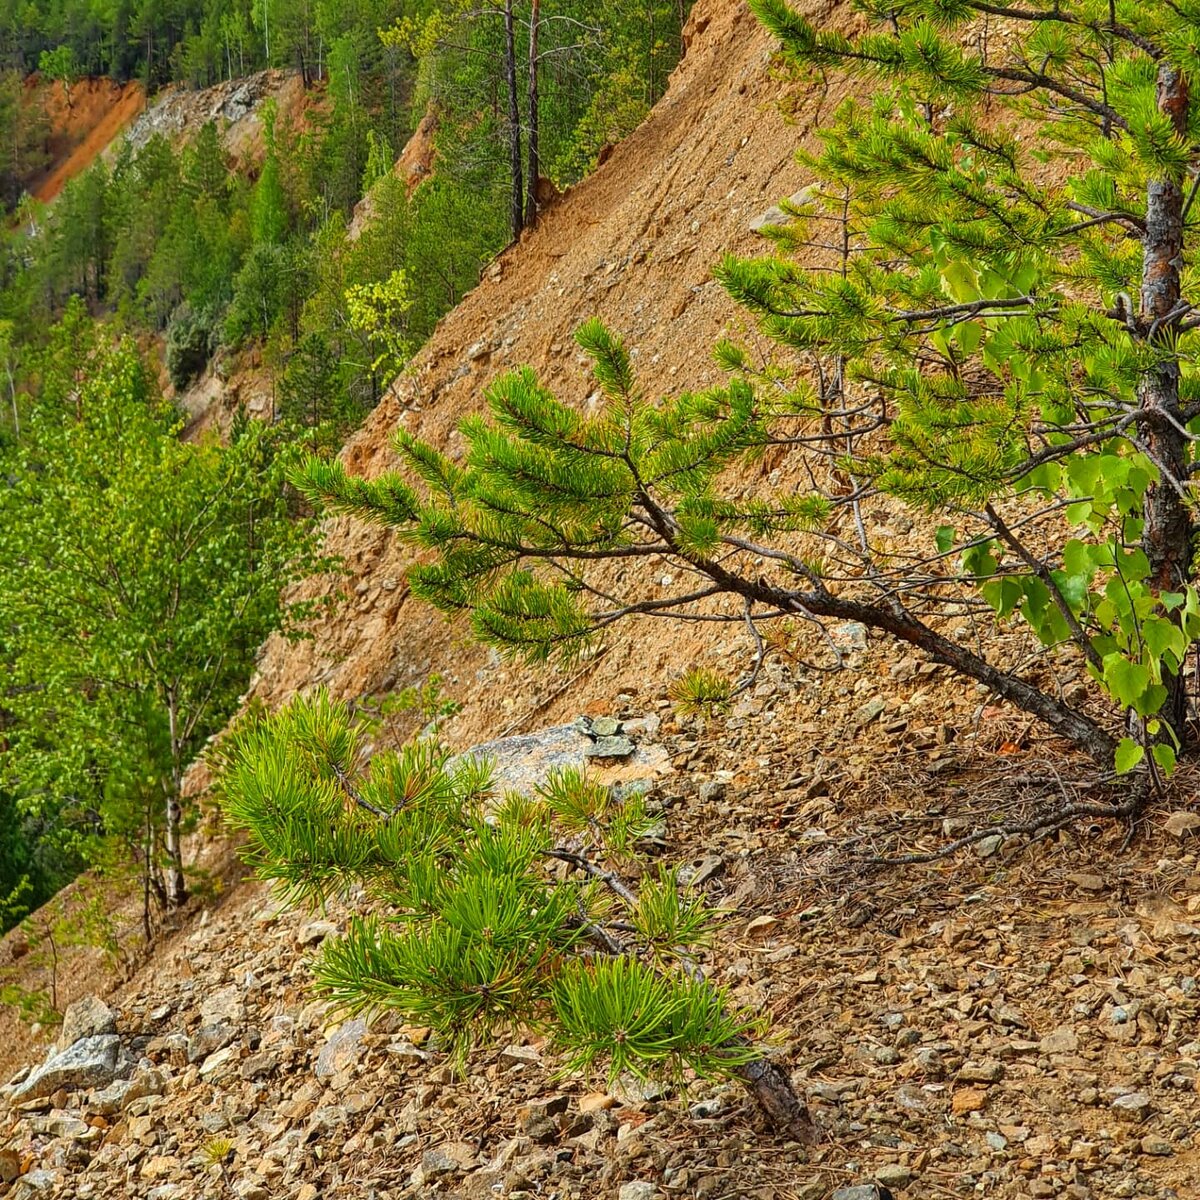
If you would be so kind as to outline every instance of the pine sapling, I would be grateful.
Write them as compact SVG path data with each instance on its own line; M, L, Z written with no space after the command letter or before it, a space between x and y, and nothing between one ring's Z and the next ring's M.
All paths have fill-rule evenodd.
M740 1079L777 1128L807 1140L814 1134L810 1117L785 1072L762 1049L765 1020L739 1008L699 965L712 940L718 916L670 870L649 871L638 852L638 839L651 825L643 796L621 796L576 770L554 773L533 795L495 794L486 762L454 758L428 739L366 759L363 725L324 693L296 700L275 716L246 719L229 737L221 753L221 788L227 821L249 836L245 856L258 873L298 902L316 902L359 882L375 901L371 915L352 918L345 936L326 940L315 969L319 989L348 1014L396 1009L409 1020L431 1027L457 1062L501 1032L525 1027L545 1032L562 1056L564 1073L606 1068L611 1080L624 1073L679 1081L725 1076Z

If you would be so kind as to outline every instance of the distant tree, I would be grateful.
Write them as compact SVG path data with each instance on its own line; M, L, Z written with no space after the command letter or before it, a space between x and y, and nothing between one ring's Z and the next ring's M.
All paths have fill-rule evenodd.
M8 667L4 704L11 717L3 780L30 812L45 804L89 813L142 839L147 879L167 905L180 904L186 895L181 839L185 823L183 773L208 736L224 722L245 685L255 649L272 629L293 627L305 610L281 599L285 584L319 565L311 528L291 515L282 484L282 461L266 426L239 421L229 447L187 444L178 439L179 420L156 396L150 374L130 342L111 347L74 300L41 363L41 386L0 486L0 625L6 632ZM117 816L115 808L130 801L139 816Z
M39 56L38 67L40 72L49 79L61 84L68 109L73 107L71 90L79 76L79 69L73 49L69 44L62 44L51 50L43 50Z
M287 200L280 177L280 166L276 148L275 133L277 106L272 99L263 104L261 113L266 143L266 152L259 176L251 196L251 229L255 245L278 245L284 241L288 228Z
M0 73L0 202L7 211L15 206L28 184L47 161L44 139L48 126L46 115L39 95L27 96L19 71L3 69Z
M372 379L373 403L377 398L378 380L387 381L397 374L414 349L407 327L407 316L412 304L410 287L403 269L397 269L381 282L352 285L347 290L345 297L349 328L364 346L369 365L367 369Z

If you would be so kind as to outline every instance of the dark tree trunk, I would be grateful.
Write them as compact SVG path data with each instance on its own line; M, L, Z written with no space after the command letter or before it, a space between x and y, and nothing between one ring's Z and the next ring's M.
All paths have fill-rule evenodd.
M167 890L167 905L172 908L180 907L186 902L187 894L182 858L182 810L183 752L179 731L179 717L175 695L173 691L168 695L168 715L172 762L170 788L166 801L165 834Z
M504 12L506 41L505 62L508 102L509 146L511 177L511 198L510 213L511 229L514 240L518 238L523 228L524 202L524 191L522 181L521 139L513 0L505 0Z
M538 212L537 190L540 172L538 72L539 50L540 0L532 0L530 20L528 94L527 195L525 211L525 225L531 228L536 225Z
M1160 590L1176 590L1192 579L1194 523L1184 493L1188 475L1187 440L1180 412L1180 365L1173 351L1179 314L1184 234L1184 193L1179 183L1172 179L1151 180L1147 188L1146 225L1138 327L1146 339L1163 354L1162 360L1143 376L1138 400L1148 419L1142 424L1149 452L1162 478L1148 489L1143 508L1144 525L1143 544L1149 560L1153 585ZM1157 103L1182 136L1186 132L1189 106L1188 84L1179 70L1165 62L1158 66ZM1160 715L1183 741L1187 712L1186 684L1182 676L1163 676L1169 695Z

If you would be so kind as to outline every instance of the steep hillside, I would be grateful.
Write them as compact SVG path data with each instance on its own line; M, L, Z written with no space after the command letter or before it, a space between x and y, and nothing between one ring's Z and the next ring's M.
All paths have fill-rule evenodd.
M306 89L299 71L268 70L199 90L173 85L161 91L128 130L127 137L136 149L156 134L177 142L193 137L207 122L214 122L222 133L225 147L240 169L257 166L264 151L264 134L261 112L262 104L270 98L276 102L279 121L284 124L299 124L312 103L320 101L321 89Z
M650 390L697 388L718 379L709 349L738 316L711 274L713 262L726 250L752 252L758 240L751 227L760 214L804 182L793 152L835 95L794 96L792 123L778 109L786 87L772 78L770 43L741 2L701 0L686 32L687 51L664 100L599 170L548 211L539 228L492 265L481 284L451 313L344 452L351 469L369 474L392 463L388 440L398 421L439 445L451 445L457 423L480 404L483 387L502 370L529 363L562 395L582 403L591 390L571 335L583 320L597 314L629 340ZM448 676L449 690L468 704L451 733L466 743L515 726L564 682L555 672L526 672L500 665L425 607L408 601L401 577L405 558L388 536L347 520L330 524L331 550L344 555L353 573L345 585L351 601L314 630L314 640L295 647L274 640L264 652L254 693L274 704L300 687L324 683L346 696L405 686L434 669ZM664 679L696 656L722 652L713 642L643 623L613 632L607 653L556 703L547 703L539 718L562 716L588 702ZM829 20L842 20L849 5L831 5Z

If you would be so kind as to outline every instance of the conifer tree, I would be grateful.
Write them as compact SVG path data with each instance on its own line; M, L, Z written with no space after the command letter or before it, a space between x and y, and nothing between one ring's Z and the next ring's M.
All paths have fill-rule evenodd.
M608 404L592 417L548 394L529 369L500 378L486 393L492 419L465 423L466 459L451 461L401 430L395 438L408 470L366 483L319 462L306 469L305 487L335 506L393 524L434 559L412 569L413 590L449 613L467 613L479 638L536 659L579 650L619 618L636 615L749 624L786 619L812 629L834 665L841 660L827 625L848 620L905 642L1040 720L1110 771L1135 772L1134 785L1092 811L1130 815L1194 741L1187 692L1200 624L1193 495L1200 394L1192 359L1200 308L1189 252L1198 221L1200 110L1194 3L1074 0L1033 8L970 0L859 4L880 26L856 39L821 32L782 0L753 2L797 69L858 74L882 88L872 101L845 103L805 161L816 179L772 230L773 256L722 261L717 276L774 344L764 359L726 342L716 348L730 382L711 391L651 401L641 389L622 343L594 321L579 330ZM942 620L982 613L1025 625L1045 648L1041 675L954 638ZM885 494L927 515L928 544L916 549L872 528L867 505ZM605 567L660 558L679 563L675 590L638 591ZM785 485L747 494L737 468L771 452ZM1084 702L1067 700L1051 676L1062 669L1087 670L1097 690ZM998 19L1020 36L989 37Z
M321 691L268 718L249 716L237 726L220 750L220 785L226 819L248 835L246 860L294 900L312 903L361 882L377 905L373 916L352 918L346 935L325 941L315 969L319 988L352 1014L394 1008L406 1018L432 1027L444 1048L461 1061L474 1045L530 1025L548 1032L569 1071L606 1067L612 1080L627 1070L642 1077L732 1076L742 1081L773 1123L794 1136L811 1139L812 1124L785 1071L755 1043L763 1024L706 979L698 959L713 938L717 915L670 870L649 871L636 848L649 823L642 793L619 795L574 770L555 773L532 795L494 795L488 764L470 757L451 761L433 739L416 740L399 753L366 754L369 729Z

